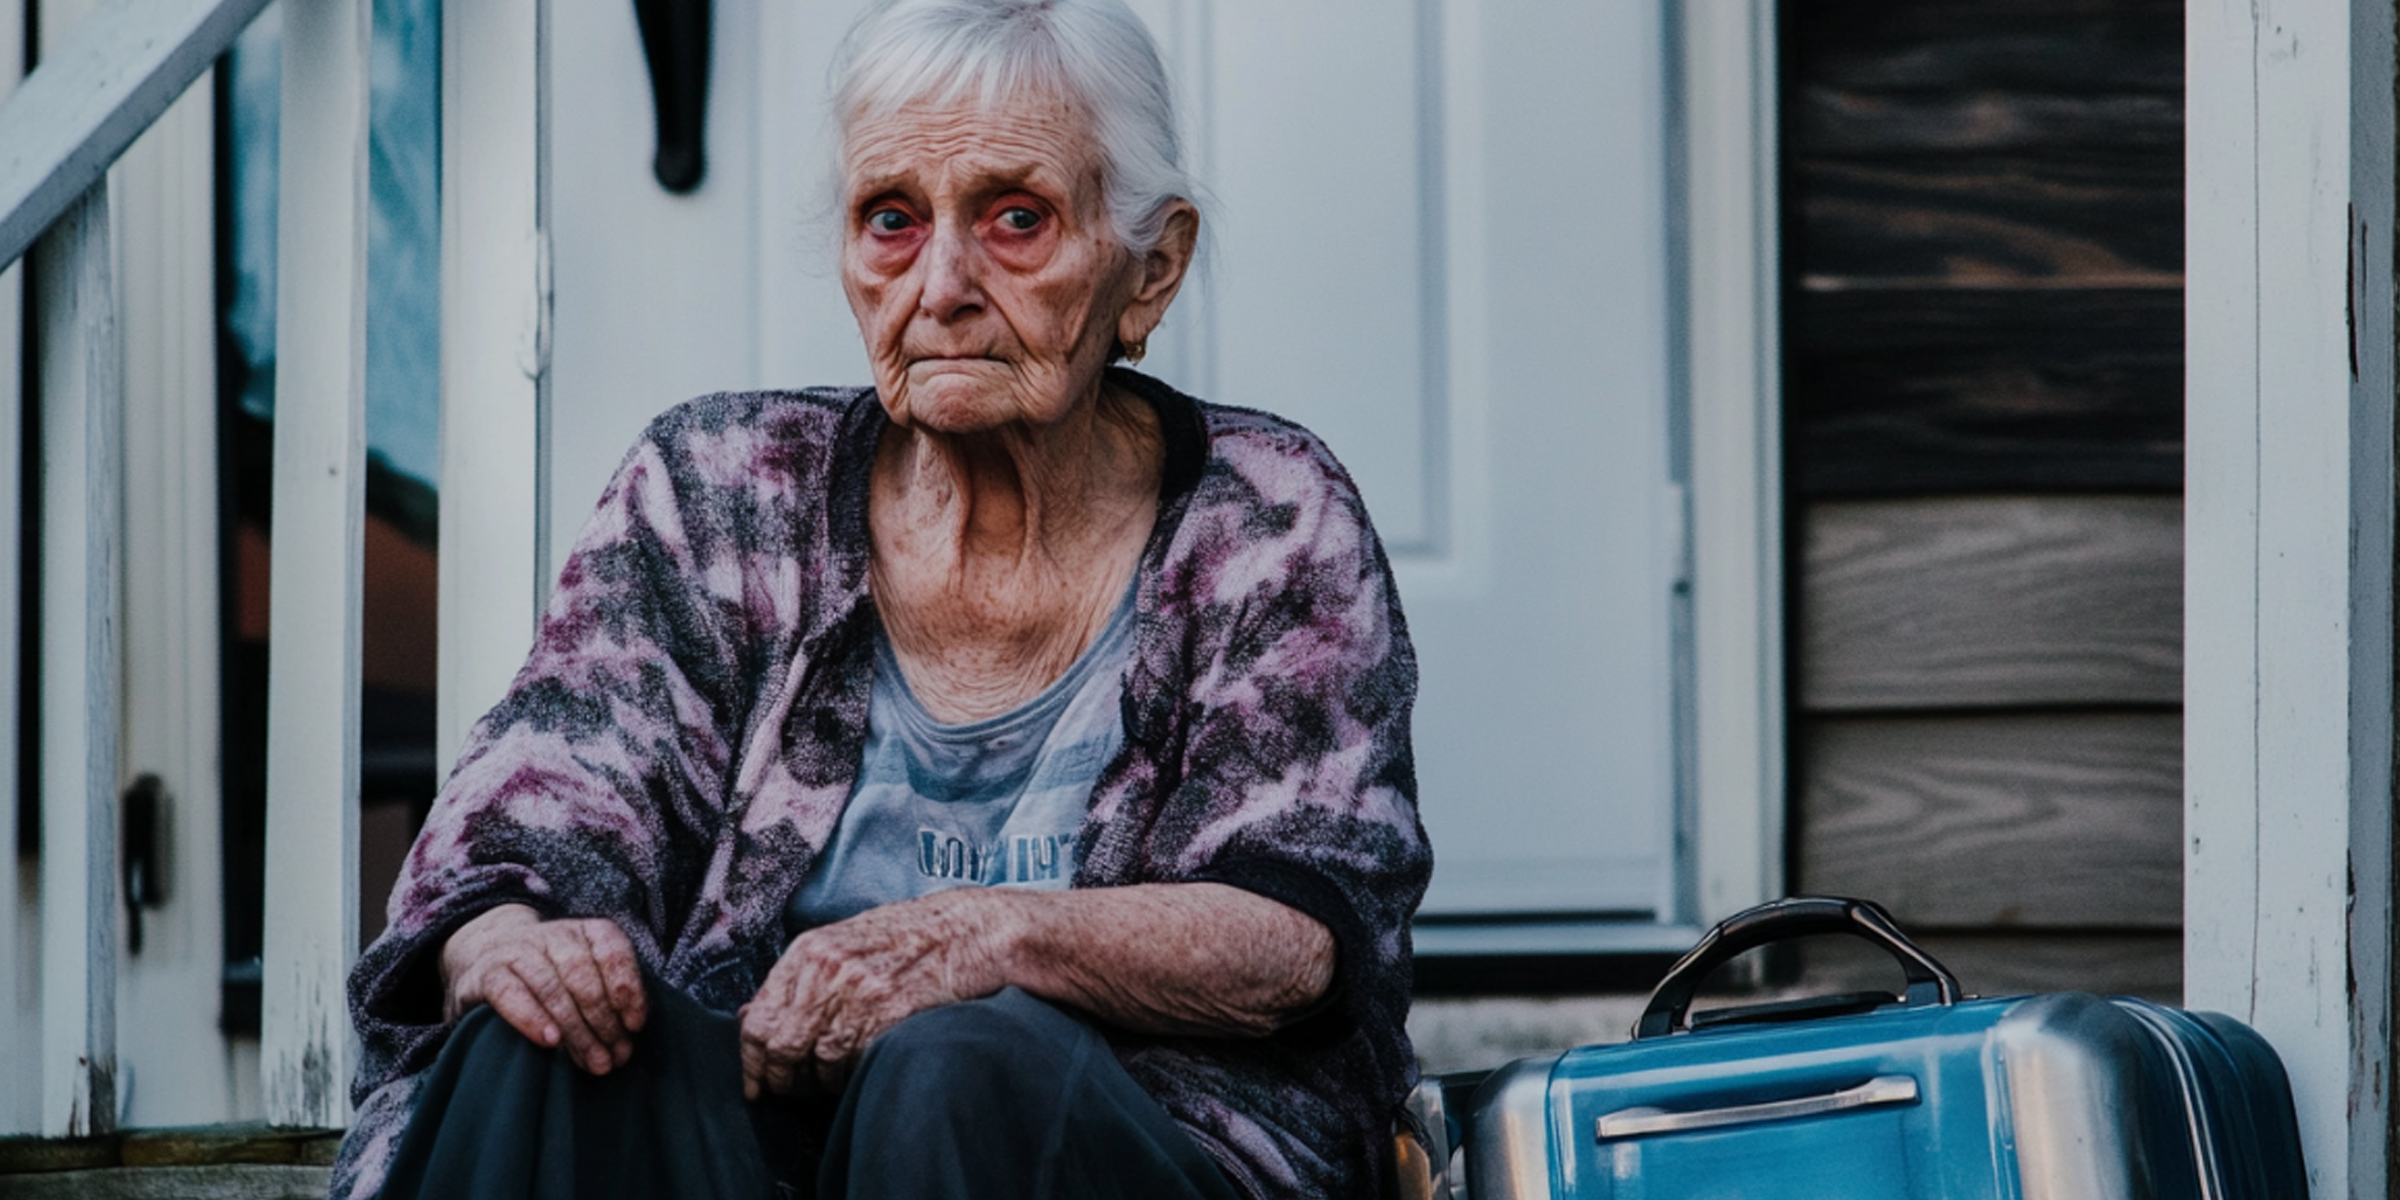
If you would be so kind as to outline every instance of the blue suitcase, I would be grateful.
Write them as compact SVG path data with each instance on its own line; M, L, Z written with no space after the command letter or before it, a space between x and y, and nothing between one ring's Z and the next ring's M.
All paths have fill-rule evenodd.
M1834 1200L2185 1200L2301 1200L2307 1193L2288 1082L2273 1052L2253 1031L2226 1017L2072 992L2005 999L1965 998L1954 976L1906 938L1873 903L1806 896L1772 903L1726 920L1671 969L1652 996L1630 1042L1516 1062L1484 1079L1467 1105L1462 1158L1446 1181L1457 1200ZM1742 952L1782 940L1830 932L1861 936L1893 955L1907 980L1906 993L1835 996L1689 1016L1701 979Z

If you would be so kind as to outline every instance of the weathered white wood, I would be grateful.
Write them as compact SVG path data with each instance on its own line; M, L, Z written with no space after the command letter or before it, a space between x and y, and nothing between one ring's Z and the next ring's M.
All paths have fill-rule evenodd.
M530 644L548 566L540 551L542 413L548 372L550 291L542 196L544 169L544 0L446 0L443 15L443 219L442 442L436 762L446 774L471 724L501 697Z
M1819 502L1800 513L1801 703L1811 711L1980 707L2058 704L2176 703L2181 696L2182 518L2178 497L2042 496Z
M2181 919L2181 722L2172 712L1809 718L1800 724L1797 891L1873 897L1907 925L2179 930Z
M19 565L24 531L22 513L0 521L0 782L0 831L0 930L0 1004L20 1013L39 1013L37 858L16 853L16 782L20 777L18 686L24 648L20 639ZM21 366L25 349L21 336L25 282L22 267L12 266L0 274L0 504L21 495L23 468ZM39 1020L18 1020L0 1027L0 1090L0 1134L38 1131L42 1082ZM19 18L0 21L0 103L15 89L25 57L25 23ZM21 4L7 6L11 14L22 14Z
M358 774L363 536L365 304L367 225L370 5L368 0L288 0L285 7L280 160L276 415L270 641L266 893L262 1035L268 1121L286 1127L346 1125L354 1050L344 998L344 975L356 955Z
M266 0L109 0L57 46L47 49L40 66L0 109L0 263L12 262L226 49Z
M42 580L41 683L43 1133L70 1136L105 1132L115 1126L117 881L116 804L120 688L118 520L122 478L122 362L110 228L109 186L104 179L66 212L35 249L36 302L42 323Z
M143 944L136 954L128 941L118 974L120 1076L131 1127L190 1125L231 1119L232 1080L214 1003L224 968L219 789L220 731L217 433L213 186L215 143L211 87L190 88L124 155L112 175L125 355L124 644L123 779L152 772L166 785L157 868L165 903L143 911Z
M1783 893L1785 720L1777 214L1775 24L1772 0L1682 6L1687 157L1688 300L1687 309L1693 617L1697 920L1706 925Z
M2385 1196L2389 1132L2392 742L2392 7L2387 3L2299 0L2264 7L2241 0L2200 0L2188 7L2186 819L2186 1001L2248 1020L2274 1044L2290 1073L2315 1197Z

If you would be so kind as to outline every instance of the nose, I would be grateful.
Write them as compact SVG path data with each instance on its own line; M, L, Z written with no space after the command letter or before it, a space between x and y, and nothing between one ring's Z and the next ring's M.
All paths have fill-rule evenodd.
M982 264L980 249L965 229L953 222L938 222L923 256L926 273L919 306L927 315L945 323L982 306L984 300L978 283Z

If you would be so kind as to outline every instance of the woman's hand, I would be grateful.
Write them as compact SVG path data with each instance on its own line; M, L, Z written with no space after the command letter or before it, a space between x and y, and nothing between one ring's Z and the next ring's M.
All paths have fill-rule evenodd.
M1264 1037L1324 1001L1336 973L1336 945L1325 925L1272 899L1217 883L1171 883L1046 892L961 888L884 906L795 938L740 1018L746 1095L811 1089L835 1094L872 1038L916 1012L1018 986L1036 996L1073 1005L1119 1027L1148 1033L1240 1037Z
M505 904L478 915L453 932L441 950L440 964L445 990L445 1019L453 1019L486 1002L521 1035L546 1048L564 1045L573 1060L594 1075L603 1075L629 1060L633 1036L646 1021L646 994L631 944L617 924L605 919L542 920L534 908Z
M957 889L871 909L854 917L804 932L791 943L754 999L740 1011L745 1097L798 1091L838 1094L856 1060L875 1036L917 1012L997 992L1007 981L1000 970L1012 924L1013 896L976 889Z

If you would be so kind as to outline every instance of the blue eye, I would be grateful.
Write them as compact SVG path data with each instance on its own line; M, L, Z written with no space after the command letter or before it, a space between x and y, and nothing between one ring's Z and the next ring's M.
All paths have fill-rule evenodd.
M868 226L876 232L887 233L896 233L905 230L912 223L906 214L892 208L883 208L870 213L866 220Z
M1016 232L1027 232L1038 226L1042 218L1039 213L1024 207L1011 207L1002 212L999 219L1004 226Z

